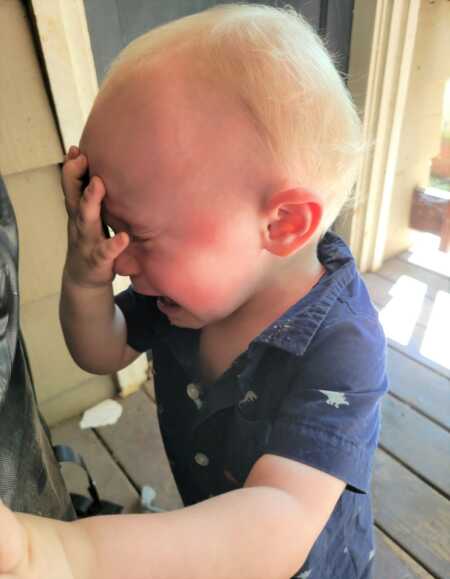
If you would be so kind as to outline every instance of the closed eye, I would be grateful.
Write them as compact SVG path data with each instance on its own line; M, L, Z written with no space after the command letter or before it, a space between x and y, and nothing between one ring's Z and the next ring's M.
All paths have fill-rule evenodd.
M114 235L122 231L127 232L131 243L142 244L147 242L152 241L152 237L148 235L140 235L134 234L130 231L130 227L114 219L106 218L104 207L102 209L102 220L103 224L109 231L109 237L114 237ZM110 225L112 220L114 226Z
M128 234L131 243L143 243L151 240L149 239L151 238L140 237L140 236L129 233ZM114 237L118 231L111 227L111 226L104 224L109 233L109 237Z
M151 241L151 238L147 237L141 237L137 235L134 235L130 233L129 235L131 243L143 243Z

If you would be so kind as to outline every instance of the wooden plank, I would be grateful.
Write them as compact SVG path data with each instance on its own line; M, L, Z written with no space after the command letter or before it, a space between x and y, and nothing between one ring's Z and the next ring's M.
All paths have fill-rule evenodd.
M422 251L420 248L404 252L397 256L401 260L425 269L433 271L448 278L450 277L450 255L440 251L438 251L439 240L437 240L436 248L435 250L427 249L425 246Z
M379 529L375 528L376 551L374 562L374 579L432 579L432 575L420 566L404 551L400 548Z
M38 391L39 400L43 402L55 397L90 379L95 376L83 370L73 360L67 348L62 331L58 316L59 298L58 293L50 296L24 305L21 309L21 325L27 344L35 381Z
M385 278L375 273L367 273L363 275L363 277L371 297L377 308L381 310L393 297L390 293L394 287L396 282ZM425 295L420 312L417 319L417 324L425 326L429 319L433 304L433 301Z
M371 55L364 120L364 136L376 144L364 157L356 189L356 197L358 204L354 213L351 241L351 246L355 251L357 263L362 271L377 268L382 262L388 232L390 209L394 200L392 182L401 145L402 129L411 68L413 64L414 48L420 4L418 1L392 3L385 0L377 2L372 45ZM396 237L403 235L405 227L399 227Z
M409 340L408 344L402 344L392 339L387 339L390 346L398 351L403 353L412 359L432 370L436 372L448 380L450 377L450 371L448 367L445 367L433 359L421 353L421 349L426 329L422 326L416 326ZM450 343L450 339L442 335L442 339L448 344Z
M23 1L0 1L0 76L1 80L0 101L0 172L4 175L16 173L61 162L63 155L58 132L44 84Z
M376 454L372 486L373 492L375 520L377 525L391 537L404 549L409 553L413 553L419 563L439 579L447 579L450 562L450 536L448 531L450 527L450 502L418 478L379 448Z
M397 258L392 258L383 263L383 266L376 273L391 280L396 281L400 276L405 275L416 279L423 282L427 285L427 294L429 298L433 299L438 291L450 292L450 281L448 277L412 264L401 259Z
M54 426L75 416L77 416L85 410L115 395L116 389L111 376L105 375L96 375L84 382L79 383L68 390L63 391L59 394L44 401L39 400L39 407L46 421L50 426ZM38 399L42 398L38 389Z
M61 170L56 164L8 176L5 180L18 223L20 255L19 265L20 299L22 305L60 292L62 271L64 266L67 250L67 214L64 204L64 197L61 185Z
M404 403L397 400L390 396L386 396L383 401L382 414L383 419L380 440L382 446L438 489L450 497L450 461L442 457L450 457L450 433L419 414Z
M158 423L155 405L142 390L120 401L124 409L123 415L115 426L107 426L97 430L99 435L109 448L116 459L126 471L137 486L150 485L156 490L157 494L155 504L165 509L173 509L181 507L182 503L175 485L164 449Z
M98 90L98 86L86 18L83 0L73 0L69 2L58 0L30 0L35 18L42 51L65 150L67 151L70 145L78 144L83 128Z
M395 349L405 354L411 358L444 376L450 378L450 371L448 366L444 366L440 363L442 356L437 356L438 360L424 355L420 352L422 345L423 339L427 330L427 326L434 303L429 297L425 297L422 308L413 329L412 334L408 336L409 340L408 344L403 344L390 337L389 327L383 322L389 343ZM386 294L390 289L389 284L393 286L395 282L385 279L383 283L381 276L377 274L364 274L364 279L372 299L377 307L381 312L390 300L390 296ZM446 328L448 336L442 336L441 339L450 343L450 328ZM397 326L395 325L393 330L397 331Z
M59 426L52 429L52 436L54 444L64 444L70 446L84 458L90 472L96 483L101 498L115 502L124 506L124 512L139 512L139 495L127 478L114 461L109 453L91 430L81 430L78 425L79 417L66 422ZM86 475L78 465L68 464L63 464L62 468L63 476L70 491L88 496Z
M390 382L390 391L411 405L423 412L446 428L450 430L450 385L449 380L392 348L388 348L388 374Z

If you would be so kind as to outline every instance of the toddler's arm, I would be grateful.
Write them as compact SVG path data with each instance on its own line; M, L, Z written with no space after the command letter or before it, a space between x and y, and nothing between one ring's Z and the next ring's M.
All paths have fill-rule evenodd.
M121 233L110 239L106 239L103 232L100 214L102 201L105 195L105 188L100 178L96 177L91 178L89 186L82 192L82 180L87 171L88 165L86 157L80 153L76 147L72 147L63 168L63 185L68 215L68 250L63 275L60 305L60 320L67 345L75 361L85 370L94 373L104 374L113 373L128 364L140 354L126 344L126 324L120 309L115 306L112 287L114 261L130 242L127 233Z
M71 523L64 523L22 515L18 517L21 527L6 508L0 509L0 535L9 537L9 546L0 544L0 579L148 579L262 579L287 579L300 568L313 544L328 519L346 483L301 463L265 454L254 466L245 487L180 510L160 514L95 517Z

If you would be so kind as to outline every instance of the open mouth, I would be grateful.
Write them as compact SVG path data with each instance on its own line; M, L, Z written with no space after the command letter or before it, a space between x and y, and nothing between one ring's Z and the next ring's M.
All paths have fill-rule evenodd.
M157 304L159 309L163 311L167 309L179 308L180 306L176 302L165 296L159 296L157 299Z

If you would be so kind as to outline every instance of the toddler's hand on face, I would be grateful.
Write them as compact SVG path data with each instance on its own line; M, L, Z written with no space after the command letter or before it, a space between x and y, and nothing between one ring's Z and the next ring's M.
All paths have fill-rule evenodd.
M80 286L92 288L103 286L111 283L114 277L113 265L115 260L129 244L129 236L125 233L120 233L111 238L106 238L103 230L101 218L101 205L106 193L103 181L97 176L91 177L89 184L82 182L88 173L88 159L75 147L71 147L65 159L62 174L62 183L65 196L65 203L69 219L68 228L68 250L64 273L69 277L70 281Z

